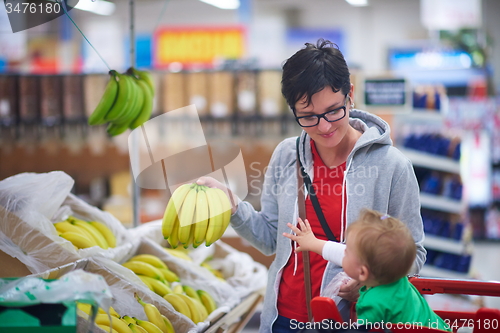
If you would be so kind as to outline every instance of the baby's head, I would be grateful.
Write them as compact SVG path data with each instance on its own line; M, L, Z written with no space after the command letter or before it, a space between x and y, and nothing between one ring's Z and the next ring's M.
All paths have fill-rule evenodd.
M347 244L345 260L354 262L343 262L344 269L348 275L363 282L365 278L378 285L392 283L407 275L416 257L416 246L413 238L406 225L396 218L385 215L373 210L366 209L362 211L358 220L349 225L346 231L347 239ZM362 270L364 265L365 272L355 270L350 272L356 276L351 276L348 270L355 269L357 265ZM362 275L365 273L369 275Z

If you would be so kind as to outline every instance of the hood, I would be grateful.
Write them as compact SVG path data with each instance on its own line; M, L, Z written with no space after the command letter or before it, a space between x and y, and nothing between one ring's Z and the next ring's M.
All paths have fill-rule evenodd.
M362 155L366 154L367 149L361 149L375 144L388 145L392 145L392 141L390 137L390 128L387 122L375 115L361 110L354 109L350 111L349 122L351 126L363 133L356 143L348 158L347 163L349 165L353 155L357 152ZM299 144L299 155L302 163L306 171L309 173L312 167L312 153L310 145L310 138L305 131L302 131Z

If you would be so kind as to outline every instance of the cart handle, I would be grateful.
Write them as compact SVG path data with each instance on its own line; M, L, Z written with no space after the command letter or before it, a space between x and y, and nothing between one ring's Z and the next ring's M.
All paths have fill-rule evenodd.
M475 280L439 279L416 277L412 277L408 279L417 289L422 294L437 294L435 293L454 294L480 295L489 296L500 296L500 282L492 281L490 282Z

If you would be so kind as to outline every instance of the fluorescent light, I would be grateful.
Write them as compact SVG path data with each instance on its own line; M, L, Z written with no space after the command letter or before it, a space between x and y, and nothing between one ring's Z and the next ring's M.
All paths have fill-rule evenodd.
M87 11L100 15L111 15L115 10L115 4L107 1L101 0L80 0L76 6L74 8L82 10Z
M240 4L240 1L238 0L199 0L206 3L217 7L223 9L235 9L239 8Z
M368 0L346 0L350 5L355 6L367 6L368 4Z

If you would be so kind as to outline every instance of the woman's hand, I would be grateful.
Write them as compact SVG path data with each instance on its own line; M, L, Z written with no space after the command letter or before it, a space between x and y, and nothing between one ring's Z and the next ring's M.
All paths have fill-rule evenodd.
M320 240L316 238L309 223L307 219L303 221L298 217L298 224L300 227L300 229L290 223L286 225L291 228L295 235L286 233L282 235L298 243L300 245L296 248L295 252L308 251L312 251L321 255L323 247L326 241Z
M353 279L350 280L350 281L340 287L339 291L338 296L351 302L356 302L359 297L359 290L361 286L361 284L357 281Z
M205 177L201 177L195 182L199 185L203 185L212 188L216 188L220 189L226 193L227 193L229 197L229 201L231 202L231 213L234 214L237 210L239 201L241 201L236 195L232 193L230 189L225 186L213 177L203 176Z

